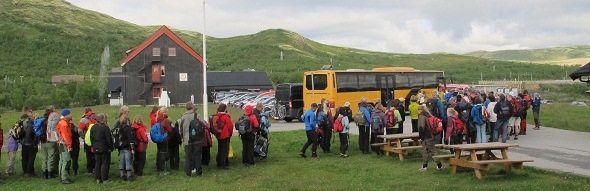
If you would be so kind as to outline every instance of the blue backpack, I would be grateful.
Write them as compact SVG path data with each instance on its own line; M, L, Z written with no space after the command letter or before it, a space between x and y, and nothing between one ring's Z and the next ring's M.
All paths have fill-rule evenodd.
M38 119L34 121L33 128L35 133L35 137L37 138L41 137L41 136L43 133L43 129L42 125L45 120L45 118L43 117L42 117L38 118Z
M478 104L473 107L470 114L474 123L478 125L486 124L485 123L485 122L482 115L482 110L483 108L481 104Z
M157 123L153 125L150 131L150 136L151 140L155 143L163 143L164 139L168 136L168 133L162 133L160 128L161 126L161 124L159 123Z

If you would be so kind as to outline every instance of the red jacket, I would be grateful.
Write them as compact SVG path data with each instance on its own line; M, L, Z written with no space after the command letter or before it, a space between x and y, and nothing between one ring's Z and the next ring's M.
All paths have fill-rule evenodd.
M218 136L217 134L216 136L218 140L224 140L231 137L233 133L233 124L229 115L224 112L217 112L216 114L221 122L221 131Z
M210 126L208 122L207 121L203 121L205 126L204 129L204 137L202 141L202 147L212 147L212 140L210 132Z
M132 129L135 131L136 139L138 143L137 147L137 152L144 152L148 149L147 148L149 142L146 131L146 126L143 124L132 123Z
M259 123L257 118L253 113L253 106L249 105L245 107L245 115L248 115L250 119L250 124L251 122L253 132L257 132L257 130L259 127Z
M57 125L57 129L60 139L64 141L68 149L71 149L72 147L72 135L69 123L65 118L59 121Z
M79 136L83 139L85 138L85 134L88 130L88 129L91 124L95 124L98 122L95 120L90 118L90 116L94 114L90 111L86 113L85 113L83 118L80 121L77 128L81 130L83 134Z
M150 127L154 126L157 122L156 115L156 113L155 112L151 112L149 115L150 121Z

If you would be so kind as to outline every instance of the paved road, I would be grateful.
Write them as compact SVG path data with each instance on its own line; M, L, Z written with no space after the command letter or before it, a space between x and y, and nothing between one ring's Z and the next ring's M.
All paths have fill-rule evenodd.
M528 166L532 166L544 169L562 172L568 172L585 176L590 176L590 133L565 130L547 127L541 127L541 130L534 130L529 125L527 135L519 136L519 140L509 140L508 143L512 143L519 144L519 147L510 149L508 154L511 159L534 159L533 163L524 163ZM283 121L272 123L271 132L298 130L304 129L303 123L295 122L288 123ZM404 133L412 132L409 117L404 124ZM356 125L351 125L351 133L359 135Z
M541 127L541 130L533 130L529 125L528 135L519 136L519 140L509 140L508 143L514 143L521 146L511 149L508 154L510 158L517 159L533 159L534 163L524 163L528 166L532 166L544 169L562 172L568 172L585 176L590 176L590 133L564 130L547 127ZM279 121L273 123L270 129L271 132L300 130L304 129L303 123L297 122L292 122L288 123L283 121ZM409 117L404 124L404 133L411 133L411 127ZM354 123L351 127L351 134L358 134L358 130ZM6 148L7 140L1 151L6 153ZM239 134L235 131L234 135Z

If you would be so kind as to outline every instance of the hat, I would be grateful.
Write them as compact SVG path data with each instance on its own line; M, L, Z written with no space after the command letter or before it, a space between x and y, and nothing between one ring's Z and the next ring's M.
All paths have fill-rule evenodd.
M69 109L68 108L64 108L66 109L63 109L61 113L63 115L61 116L66 116L70 114L71 113Z
M350 107L350 102L345 102L344 106L346 107Z
M401 102L405 102L405 98L401 97L397 99Z

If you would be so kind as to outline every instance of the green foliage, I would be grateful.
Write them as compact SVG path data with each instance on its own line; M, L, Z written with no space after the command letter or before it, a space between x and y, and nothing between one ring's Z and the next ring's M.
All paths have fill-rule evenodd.
M526 50L503 50L488 52L490 51L478 51L465 54L465 55L483 58L498 60L506 60L523 61L530 62L528 61L539 62L558 61L562 60L584 58L590 58L590 45L578 45L580 46L562 47L546 48Z
M70 98L61 100L54 99L53 95L63 92L47 90L50 77L54 75L72 74L98 76L101 56L104 46L109 45L111 53L109 68L118 67L119 62L125 57L125 51L141 43L159 27L155 26L140 26L113 18L104 14L79 8L61 0L0 0L0 48L1 78L6 78L5 87L11 86L0 93L0 107L16 109L28 104L37 108L46 105L92 105L100 102L94 85L85 87L71 86L64 87ZM480 72L485 80L511 80L526 72L533 73L533 79L561 79L565 73L572 72L576 67L561 67L549 65L529 64L518 62L496 61L473 57L450 54L403 54L376 52L326 45L315 42L290 31L279 29L270 29L254 34L221 39L208 37L208 70L239 71L249 68L267 72L274 84L286 82L302 82L302 72L321 69L322 65L333 64L335 69L390 67L396 66L411 67L422 70L444 70L447 76L452 76L454 83L471 83L480 79ZM198 52L202 52L201 34L189 31L174 30L177 35ZM20 81L21 75L25 84L39 83L39 85L9 85Z
M590 111L590 107L577 106L573 106L568 103L556 103L554 104L542 104L539 117L540 125L544 127L551 127L568 130L586 132L590 132L590 127L585 119L587 118ZM527 117L527 124L534 124L533 117L533 112L529 110Z

